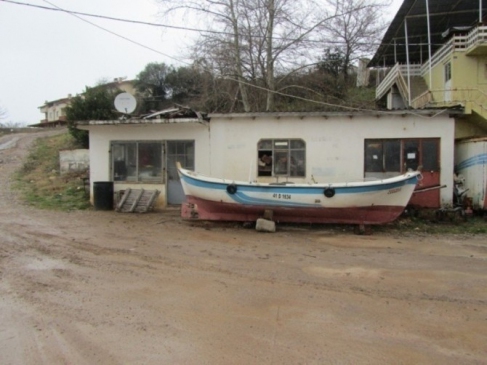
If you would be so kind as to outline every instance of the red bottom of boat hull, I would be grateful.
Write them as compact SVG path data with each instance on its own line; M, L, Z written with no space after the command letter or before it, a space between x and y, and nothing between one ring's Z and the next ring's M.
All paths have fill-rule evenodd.
M398 218L400 214L404 211L404 207L398 206L382 206L335 208L287 208L275 206L266 207L253 205L243 205L218 202L203 200L195 197L189 196L186 203L182 203L181 214L182 218L188 219L249 222L254 221L264 216L264 210L271 210L273 213L273 220L277 222L304 223L358 224L361 225L370 225L383 224L391 222Z

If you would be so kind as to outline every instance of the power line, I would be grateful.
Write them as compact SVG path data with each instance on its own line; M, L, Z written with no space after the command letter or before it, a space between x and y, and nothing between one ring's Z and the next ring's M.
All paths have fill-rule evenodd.
M44 10L54 11L67 13L73 15L77 15L115 21L150 26L162 28L166 28L180 30L202 33L205 33L221 35L234 36L234 33L222 31L215 31L207 29L203 29L170 25L164 24L154 23L136 20L119 18L97 14L73 11L61 8L48 2L46 2L54 7L49 7L40 5L36 5L12 0L0 0L0 1L12 4L31 7ZM347 43L343 41L336 41L332 40L325 41L309 39L305 42L318 43L325 45L343 45ZM274 37L275 40L290 41L295 41L298 39L281 37ZM358 43L356 44L369 46L374 45L380 45L380 43ZM265 38L265 36L257 35L253 35L253 37L260 38Z
M96 24L85 19L69 11L63 9L54 4L53 4L46 0L42 0L45 2L55 7L60 11L66 12L66 13L79 19L80 20L85 22L102 30L122 39L149 50L169 58L182 63L191 64L188 62L186 62L164 53L145 45L126 37L112 31ZM0 0L1 1L7 1L5 0Z
M93 17L97 18L110 20L114 21L130 23L150 26L166 28L182 30L198 32L203 33L201 32L220 34L232 35L232 33L217 31L207 30L194 28L175 26L164 24L153 23L135 20L118 18L114 17L88 13L74 11L63 9L55 5L48 2L47 3L55 7L50 7L38 5L31 4L10 0L0 0L4 2L18 5L27 6L40 9L53 11L64 12L73 15L79 15L89 17Z

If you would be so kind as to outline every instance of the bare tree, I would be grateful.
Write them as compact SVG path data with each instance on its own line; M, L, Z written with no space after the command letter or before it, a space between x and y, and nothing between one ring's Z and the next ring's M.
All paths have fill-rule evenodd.
M339 43L347 60L343 75L348 79L348 68L357 57L361 57L363 52L372 50L370 45L383 29L379 16L379 10L386 0L191 0L158 0L167 16L171 15L172 19L182 11L192 14L192 20L207 22L206 27L194 47L194 59L205 59L212 66L216 76L238 84L237 93L232 97L231 110L238 104L247 112L255 109L274 111L276 95L280 92L281 85L289 90L286 79L315 64L323 48L323 42Z
M361 58L369 56L374 52L376 48L374 44L378 43L382 34L386 27L382 19L384 8L390 5L390 0L327 0L328 8L335 15L325 22L321 26L324 31L324 42L334 41L336 47L340 49L344 56L344 60L342 72L345 82L348 82L350 66L356 61Z
M205 36L197 48L202 49L206 48L212 50L209 58L213 58L226 73L222 76L231 76L237 79L245 112L250 110L241 58L242 54L240 32L241 32L240 13L241 3L246 0L158 0L164 8L164 15L171 15L181 10L189 11L195 14L196 18L208 21L208 30L212 31ZM218 61L218 56L226 55L222 59Z
M286 0L254 0L254 8L258 9L254 26L254 38L252 43L256 46L250 51L259 64L266 91L266 111L274 111L275 97L279 82L276 78L276 70L283 78L301 67L303 62L307 65L310 61L308 57L304 57L307 40L323 20L315 17L315 3L303 1L299 3Z
M244 111L250 111L252 108L248 88L257 86L266 91L266 110L273 111L276 86L275 74L276 68L281 71L293 69L302 52L306 38L323 20L314 18L317 13L313 0L304 0L299 3L290 0L158 0L165 7L165 15L182 9L194 11L199 17L203 17L211 23L208 27L209 32L205 32L198 41L196 48L200 50L199 54L211 59L224 78L237 80L240 96Z

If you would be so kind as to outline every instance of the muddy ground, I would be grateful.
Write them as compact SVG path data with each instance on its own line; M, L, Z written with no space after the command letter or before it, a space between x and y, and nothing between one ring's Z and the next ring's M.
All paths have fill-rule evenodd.
M98 211L62 212L42 211L23 205L10 189L10 174L19 167L28 145L40 133L5 136L0 140L0 217L0 364L487 364L487 236L430 236L408 233L394 234L383 232L361 237L335 229L281 226L276 234L265 234L233 224L198 224L181 221L177 210L140 215Z

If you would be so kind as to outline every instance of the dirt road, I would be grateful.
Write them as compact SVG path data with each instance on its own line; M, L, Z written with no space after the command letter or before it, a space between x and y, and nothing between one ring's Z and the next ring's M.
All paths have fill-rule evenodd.
M330 229L284 228L273 234L263 234L231 224L193 224L180 221L177 210L139 215L94 211L64 213L38 210L22 205L9 189L11 173L18 167L28 144L39 134L20 134L0 138L0 145L19 138L0 153L0 364L456 364L487 364L487 237L453 237L377 234L370 236L358 236Z

